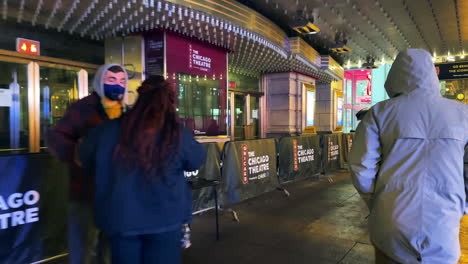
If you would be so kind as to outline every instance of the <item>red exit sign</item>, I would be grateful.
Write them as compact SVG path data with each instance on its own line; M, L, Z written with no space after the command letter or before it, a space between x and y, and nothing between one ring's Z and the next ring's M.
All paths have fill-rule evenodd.
M19 52L34 55L40 55L40 42L26 39L21 38L17 38L16 45L16 50Z

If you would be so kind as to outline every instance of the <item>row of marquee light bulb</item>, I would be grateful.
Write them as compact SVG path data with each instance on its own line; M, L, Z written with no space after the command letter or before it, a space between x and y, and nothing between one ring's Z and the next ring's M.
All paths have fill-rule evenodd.
M129 0L126 4L117 6L119 0L113 0L100 11L80 32L81 35L89 35L95 38L101 39L105 37L103 32L111 32L112 35L116 35L120 31L134 32L139 29L148 29L157 27L165 23L166 27L177 26L177 19L185 29L183 18L188 18L189 29L193 30L192 22L201 30L201 23L206 23L205 30L209 32L209 24L215 32L217 27L220 31L222 39L224 32L231 33L266 46L285 56L284 51L276 45L272 43L268 40L233 23L202 12L189 9L173 3L151 0L143 0L138 7L138 0ZM93 13L93 9L97 7L99 0L93 0L86 10L77 21L77 22L67 30L72 33ZM70 9L62 22L57 29L61 31L81 0L75 0L72 4ZM94 28L94 32L90 34L91 29L97 25L99 21L104 19L114 8L119 8L113 16L109 16L106 23L98 28ZM45 28L49 27L53 17L59 7L60 1L57 1L49 18ZM122 21L117 21L123 14L130 15ZM161 12L167 12L167 17ZM37 9L35 13L41 12ZM38 4L38 9L42 6Z
M217 74L213 74L212 77L208 77L207 75L202 76L196 75L194 76L196 77L192 78L192 75L188 75L188 77L187 79L187 75L183 75L179 74L176 77L176 73L173 73L171 77L173 80L177 80L186 82L187 81L192 82L192 79L198 82L201 78L202 79L205 81L209 79L215 80L218 78L219 80L223 80L223 74L221 74L218 76L215 75ZM168 72L166 75L166 79L168 79L170 78L170 74Z
M151 0L142 0L144 1L130 0L123 4L117 0L110 1L107 5L98 12L94 12L98 6L99 0L95 0L90 2L85 11L74 24L69 27L68 31L72 33L77 29L79 25L86 23L80 33L83 36L87 34L93 36L103 38L100 32L105 32L111 30L111 34L116 35L118 30L122 31L126 28L129 33L146 27L150 24L151 28L162 26L179 31L177 21L186 30L184 23L190 24L189 28L192 32L195 24L200 34L202 27L201 23L204 23L205 32L208 34L219 29L222 46L236 50L237 47L240 50L245 39L247 41L244 46L255 43L260 46L267 47L279 54L279 57L275 56L276 60L287 57L286 51L264 38L229 21L225 21L212 15L206 14L200 11L196 11L182 6L167 2ZM80 2L80 0L74 0L64 19L57 27L58 31L62 31ZM54 17L60 6L60 1L56 1L55 5L45 25L46 28L50 27ZM35 24L41 8L43 1L40 1L35 12L32 23ZM94 27L103 19L108 18L106 23L98 28ZM116 19L123 14L128 15L123 22ZM227 45L224 41L224 31L227 32ZM240 61L236 60L237 63L243 63L245 55ZM21 3L19 15L22 13L21 9L25 7ZM84 21L89 17L95 17L90 21ZM218 42L216 33L214 37L214 42ZM229 33L233 34L235 38L231 39ZM256 45L250 45L250 51ZM4 12L7 1L4 1ZM112 16L111 14L113 10L116 15ZM91 33L93 26L95 32ZM186 34L189 32L180 32ZM20 16L17 20L21 20ZM183 20L187 17L187 21ZM133 21L135 24L131 25ZM211 26L213 30L208 27Z
M432 60L434 63L443 62L454 62L459 58L460 60L464 60L466 56L464 50L462 54L457 56L453 55L449 52L448 52L447 56L437 56L436 52L433 53ZM352 64L350 59L348 61L345 67L347 69L357 68L361 68L362 64L362 60L359 60L357 64ZM392 60L390 61L386 61L384 55L379 63L379 64L383 65L387 63L392 64L396 57Z

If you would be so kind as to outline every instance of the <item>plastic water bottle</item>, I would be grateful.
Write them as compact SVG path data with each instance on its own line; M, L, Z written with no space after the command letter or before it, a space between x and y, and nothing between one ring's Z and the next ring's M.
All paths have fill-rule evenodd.
M182 248L186 249L190 247L191 246L190 235L191 230L188 224L184 224L182 227L182 238L181 240L182 244Z

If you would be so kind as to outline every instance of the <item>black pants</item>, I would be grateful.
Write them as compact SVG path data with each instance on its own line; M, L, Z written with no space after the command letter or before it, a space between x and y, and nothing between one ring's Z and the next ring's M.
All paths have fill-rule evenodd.
M110 264L110 248L108 242L103 233L98 230L95 225L93 207L90 202L72 201L69 203L68 228L69 264Z
M112 264L181 264L181 230L178 229L173 231L162 233L141 235L123 236L112 236L110 239L112 251Z

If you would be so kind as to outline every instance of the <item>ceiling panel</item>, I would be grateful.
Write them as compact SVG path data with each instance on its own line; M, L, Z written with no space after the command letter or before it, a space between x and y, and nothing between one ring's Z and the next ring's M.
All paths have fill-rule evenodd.
M406 48L423 48L441 55L446 55L448 51L454 54L461 54L467 48L468 38L468 0L297 0L238 0L261 13L277 24L289 37L298 36L288 25L297 19L297 11L302 10L305 17L312 19L321 30L320 34L301 36L313 47L323 54L329 53L329 47L335 43L335 34L343 31L353 51L348 54L341 55L330 53L334 58L341 62L364 60L368 56L387 59L393 59L398 52ZM160 14L154 14L148 9L140 10L143 0L4 0L0 4L0 13L2 17L21 22L42 25L60 30L101 38L109 32L116 34L122 31L130 33L143 25L158 25L196 33L222 43L227 42L226 35L222 36L220 31L207 33L213 25L190 24L190 21L178 21L174 22L174 18ZM154 23L147 23L148 17L152 18ZM216 2L225 0L212 0Z
M334 54L341 61L350 59L355 62L369 55L381 58L391 59L400 51L406 48L422 48L440 55L446 55L449 50L453 54L462 54L463 50L468 48L464 46L468 39L468 0L330 0L238 0L243 3L250 2L262 13L264 9L275 16L266 15L271 19L283 23L283 27L296 18L292 15L299 9L303 9L307 6L309 15L315 17L315 23L322 30L319 34L312 36L306 36L305 39L315 48L322 51L327 49L326 45L332 45L336 30L343 30L350 41L350 47L354 50L349 54L342 56ZM289 15L281 14L285 9Z

